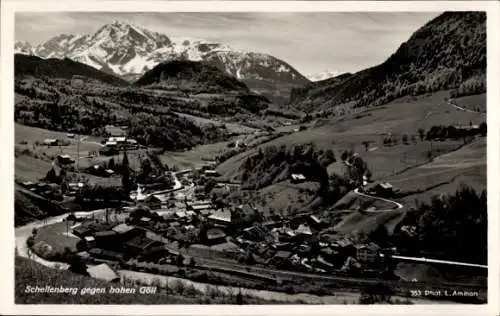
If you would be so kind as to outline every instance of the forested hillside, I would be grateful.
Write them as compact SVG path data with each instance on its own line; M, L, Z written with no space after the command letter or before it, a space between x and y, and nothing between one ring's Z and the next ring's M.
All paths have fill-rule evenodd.
M354 107L375 106L387 103L399 97L410 95L418 95L441 90L456 89L454 93L459 95L481 93L485 93L486 57L486 14L482 12L446 12L429 22L413 34L408 41L402 44L396 52L380 65L361 71L350 76L342 76L309 84L303 88L294 90L291 95L290 104L300 109L310 111L327 110L337 105L349 103Z

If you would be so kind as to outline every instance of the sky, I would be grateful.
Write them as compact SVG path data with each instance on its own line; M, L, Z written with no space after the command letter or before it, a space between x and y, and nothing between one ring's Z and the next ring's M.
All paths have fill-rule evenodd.
M377 65L386 59L421 26L440 14L440 12L302 12L249 12L225 13L209 12L177 13L170 12L154 13L78 12L52 12L48 13L32 12L16 13L15 26L15 39L37 44L54 36L62 34L82 34L93 33L103 25L117 20L131 23L173 37L193 37L228 44L237 48L270 54L287 62L301 73L308 75L325 71L340 73L357 71Z

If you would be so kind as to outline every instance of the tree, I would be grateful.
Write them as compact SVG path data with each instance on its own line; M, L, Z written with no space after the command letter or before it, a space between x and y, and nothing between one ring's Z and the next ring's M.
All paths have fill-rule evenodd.
M365 148L365 151L368 151L369 146L370 142L368 141L363 141L362 143Z
M481 136L485 137L487 134L487 124L488 123L484 122L479 125L479 129Z
M347 151L343 151L341 155L341 157L342 161L346 161L348 159L349 155Z
M107 168L113 170L114 170L116 166L115 163L114 158L111 158L108 163L108 164Z
M402 137L402 141L404 144L408 144L408 135L404 134Z
M194 258L195 257L191 257L189 262L189 266L191 267L195 267L196 266L196 262Z
M417 132L418 132L419 136L421 141L423 141L425 137L425 133L424 129L420 128L419 128Z
M127 153L128 152L124 151L122 163L122 166L126 168L129 166L129 162L128 158Z
M184 259L185 259L183 255L181 254L179 254L176 258L176 265L179 266L184 266Z

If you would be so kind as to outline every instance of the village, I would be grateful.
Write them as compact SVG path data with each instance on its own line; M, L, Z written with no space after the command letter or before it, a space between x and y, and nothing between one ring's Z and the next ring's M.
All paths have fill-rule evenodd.
M377 277L388 272L388 262L382 258L385 253L394 253L396 249L382 249L374 243L360 243L344 236L334 240L322 237L321 232L330 227L331 223L319 214L300 214L290 217L266 214L254 204L236 205L215 200L209 194L207 186L223 190L233 190L239 187L238 183L217 182L216 162L208 162L199 168L174 171L152 170L130 193L129 197L121 197L120 205L105 208L101 216L79 217L72 213L63 220L67 224L59 227L66 232L59 232L78 239L74 252L90 268L97 264L107 265L105 271L110 271L112 267L127 267L133 270L143 270L145 265L154 265L157 272L163 266L189 266L201 269L205 266L213 267L214 263L221 263L231 271L235 269L251 278L256 277L247 270L251 267L272 271L291 271L304 273ZM44 197L61 201L72 198L79 198L92 185L75 177L75 182L61 183L50 183L50 179L39 183L27 182L19 183L25 188ZM103 142L101 151L115 150L125 153L137 149L136 141L123 136L111 136ZM68 155L57 155L52 168L58 171L56 177L64 170L75 171L75 159ZM364 190L389 198L393 189L390 184L384 183L374 185L364 176ZM118 164L107 169L99 165L92 166L86 172L103 177L115 177L120 168ZM51 246L42 241L37 242L35 234L30 248L43 258L44 249ZM289 181L295 185L307 181L306 174L289 174ZM169 181L158 181L161 171ZM102 198L109 200L104 191Z

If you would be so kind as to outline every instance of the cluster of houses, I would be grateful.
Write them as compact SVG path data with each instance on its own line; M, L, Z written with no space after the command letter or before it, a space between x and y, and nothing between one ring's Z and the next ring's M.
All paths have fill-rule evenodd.
M112 262L121 262L126 261L132 258L143 257L163 257L171 255L166 247L162 237L152 232L133 225L122 223L114 226L89 220L84 222L73 229L72 233L81 239L83 243L77 255L86 261L91 260L95 262L107 263Z

